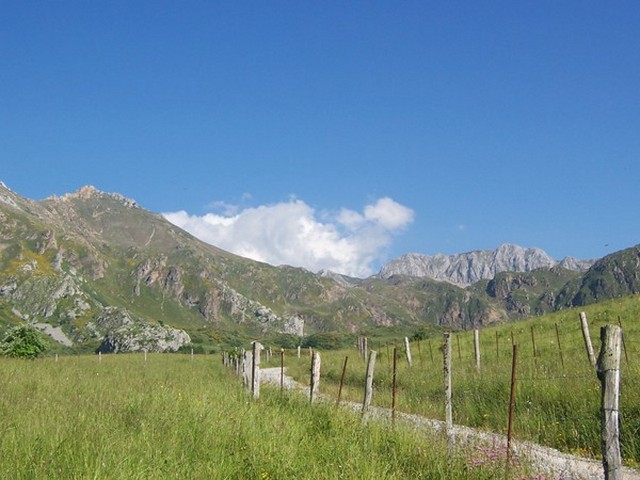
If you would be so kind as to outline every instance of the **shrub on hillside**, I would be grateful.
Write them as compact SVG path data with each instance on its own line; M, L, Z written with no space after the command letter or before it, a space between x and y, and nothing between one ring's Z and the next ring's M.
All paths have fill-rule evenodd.
M46 350L46 344L39 331L28 325L21 325L12 328L8 331L0 343L0 354L7 356L25 358L34 358Z
M310 347L316 349L327 350L347 348L352 344L354 340L353 335L345 334L337 332L325 332L321 333L316 333L304 338L302 343L302 347Z

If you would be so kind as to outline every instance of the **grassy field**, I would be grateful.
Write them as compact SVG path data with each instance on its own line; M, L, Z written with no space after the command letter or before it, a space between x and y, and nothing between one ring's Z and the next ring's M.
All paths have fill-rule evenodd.
M326 404L311 405L300 395L280 395L278 389L263 388L261 398L255 402L242 390L238 379L222 368L219 356L150 354L145 362L143 354L94 356L48 357L31 361L0 358L0 469L3 479L292 479L396 479L417 478L440 479L495 479L503 468L493 452L478 448L457 452L448 460L445 440L371 422L363 425L358 416ZM511 478L528 478L519 469Z
M452 337L453 371L453 410L455 423L501 433L507 431L512 354L512 340L517 345L516 394L514 436L519 439L529 440L567 452L593 458L600 458L600 384L588 359L580 326L579 311L587 312L594 350L597 356L600 346L599 334L601 325L622 322L626 349L621 362L621 440L624 464L638 468L640 464L640 297L634 296L598 304L577 310L572 309L533 319L480 330L480 371L476 369L472 332L453 332ZM391 406L392 354L395 343L398 352L397 397L397 410L444 420L442 334L410 343L414 367L408 368L402 339L370 342L370 347L379 352L375 375L373 403L382 406ZM362 402L366 364L356 349L322 352L322 374L319 391L336 398L345 356L349 357L343 398ZM286 352L286 363L289 373L299 381L309 384L309 353L304 351L303 358L297 360L295 352ZM277 357L271 365L277 365Z

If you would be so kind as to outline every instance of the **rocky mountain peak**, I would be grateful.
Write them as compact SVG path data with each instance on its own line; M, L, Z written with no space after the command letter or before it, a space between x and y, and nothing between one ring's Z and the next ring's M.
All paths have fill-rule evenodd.
M111 198L120 202L130 208L138 207L137 201L125 197L118 193L107 193L102 191L91 185L85 185L74 192L65 194L61 197L53 196L48 198L51 200L57 200L68 201L78 199L86 200L104 198Z
M551 267L560 264L543 250L537 247L527 248L512 244L504 244L493 250L480 250L448 256L440 253L431 256L414 253L403 255L383 266L378 275L381 278L388 278L394 275L405 275L417 277L425 277L450 283L459 286L465 287L483 279L493 279L497 273L506 271L521 272L526 272L540 268ZM566 261L561 266L568 269L581 271L587 268L593 262L582 260Z

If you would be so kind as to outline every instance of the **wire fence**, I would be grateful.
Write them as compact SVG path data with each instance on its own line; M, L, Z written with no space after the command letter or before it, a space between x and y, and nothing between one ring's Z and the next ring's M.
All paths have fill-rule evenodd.
M451 337L452 410L453 422L506 434L510 384L514 345L519 349L516 374L514 435L518 438L532 441L570 452L597 458L600 451L600 385L586 347L585 334L579 319L575 317L557 323L531 324L520 323L476 331L452 332ZM399 339L395 342L358 339L354 350L347 353L350 368L342 369L347 362L343 353L323 352L320 388L324 395L359 401L366 398L365 385L367 360L372 349L377 352L377 366L372 383L374 404L445 421L446 402L443 375L443 339L436 336L422 339ZM622 325L624 342L621 365L621 412L623 456L636 465L640 462L640 330L635 319L593 318L587 320L588 335L597 356L600 346L600 327L612 323ZM282 351L288 368L303 382L307 379L312 351L299 350Z

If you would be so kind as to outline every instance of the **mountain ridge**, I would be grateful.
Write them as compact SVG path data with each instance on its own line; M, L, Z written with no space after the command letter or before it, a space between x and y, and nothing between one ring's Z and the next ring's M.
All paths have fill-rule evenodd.
M467 287L481 280L490 280L498 273L507 271L522 272L527 272L541 268L550 268L558 265L569 270L585 271L593 264L594 260L580 260L570 257L566 257L560 261L553 259L542 249L535 247L526 248L513 244L506 243L501 245L494 250L476 250L460 254L446 255L442 254L428 255L417 253L408 253L390 261L380 269L378 276L384 279L396 275L404 275L418 277L424 277L447 282L460 287Z
M270 265L238 256L201 241L123 195L105 193L87 185L72 193L36 201L22 197L1 183L0 188L0 330L26 321L50 334L52 339L71 351L169 351L190 346L195 349L230 348L244 344L248 339L267 338L284 346L298 346L303 339L333 331L348 335L379 327L393 327L416 331L428 325L451 329L478 327L631 293L640 291L640 255L632 248L601 259L586 272L571 271L558 264L522 272L502 272L464 288L440 280L399 274L359 279L328 272L312 273L302 268Z

